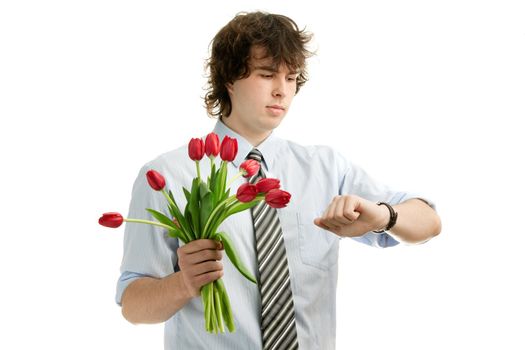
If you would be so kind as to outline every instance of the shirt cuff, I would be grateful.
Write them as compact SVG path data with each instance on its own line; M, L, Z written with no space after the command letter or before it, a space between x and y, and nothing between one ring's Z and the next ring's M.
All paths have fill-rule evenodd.
M375 247L382 248L386 248L395 246L401 243L386 232L382 233L369 232L359 237L353 237L353 239L362 243ZM410 199L420 199L426 203L435 210L436 208L434 203L426 198L415 194L400 192L394 194L394 196L388 200L388 204L395 205L401 203Z
M115 300L118 305L121 306L121 302L122 296L125 290L129 284L138 279L144 277L148 277L148 275L132 272L128 271L124 271L121 275L117 283L117 288Z
M381 233L370 232L358 237L351 237L355 240L373 247L382 248L392 247L398 245L400 242L395 239L391 236L386 233Z

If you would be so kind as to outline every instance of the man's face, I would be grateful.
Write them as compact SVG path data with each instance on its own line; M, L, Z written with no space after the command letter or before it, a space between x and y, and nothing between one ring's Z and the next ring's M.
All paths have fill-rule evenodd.
M285 116L296 92L296 83L298 72L292 72L284 65L273 67L271 58L264 58L264 50L259 48L253 48L250 63L250 76L236 81L228 85L228 90L232 105L232 111L226 122L245 137L256 138L264 135L268 136L270 132L278 126Z

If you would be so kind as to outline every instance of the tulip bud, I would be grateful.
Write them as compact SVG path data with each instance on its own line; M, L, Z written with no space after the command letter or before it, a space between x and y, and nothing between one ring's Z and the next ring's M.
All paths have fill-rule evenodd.
M192 138L189 143L188 148L188 153L190 158L195 161L199 161L203 158L204 154L204 142L199 138Z
M243 172L243 177L247 178L251 177L255 175L259 172L260 167L260 163L255 160L251 159L247 159L249 160L244 161L240 166L241 171Z
M257 195L257 191L255 185L247 183L245 183L240 186L239 187L237 191L236 198L241 202L246 203L252 201Z
M215 157L219 154L220 150L220 143L218 135L214 133L211 133L207 135L205 142L205 152L208 157Z
M276 209L286 207L286 206L289 202L291 197L291 193L278 189L274 189L269 191L266 195L265 200L267 204L271 207Z
M220 155L222 160L230 162L234 160L237 154L238 150L238 146L237 141L235 138L231 138L227 136L225 136L221 144Z
M99 219L99 224L106 227L113 228L115 228L120 227L124 220L121 214L116 212L107 212L109 213L104 213Z
M266 193L274 189L279 189L280 187L280 180L272 178L262 178L255 184L257 188L258 193Z
M150 186L156 191L160 191L164 189L166 183L164 178L161 174L154 170L149 170L146 174L147 180Z

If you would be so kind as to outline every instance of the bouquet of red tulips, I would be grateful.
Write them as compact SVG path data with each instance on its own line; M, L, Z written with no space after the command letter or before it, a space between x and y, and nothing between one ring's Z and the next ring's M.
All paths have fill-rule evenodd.
M149 184L153 190L161 192L166 199L170 217L154 209L146 209L156 221L125 218L119 213L105 213L99 220L99 224L113 228L119 227L124 221L128 222L148 224L163 227L171 237L176 238L185 243L199 239L212 239L222 242L225 252L232 263L242 275L253 283L258 283L239 258L230 236L225 232L217 232L219 225L231 215L253 207L263 199L272 208L284 208L290 200L290 194L280 189L280 180L271 178L262 178L255 184L246 183L238 187L236 194L230 196L230 184L241 176L248 178L258 173L260 165L256 160L247 160L241 164L239 173L227 183L227 164L235 159L237 152L237 140L226 135L220 144L218 135L210 133L204 142L199 138L193 138L190 142L188 148L189 157L196 163L197 176L193 179L191 191L183 188L187 203L183 212L179 208L171 191L165 192L166 182L163 176L155 170L149 170L146 175ZM236 331L230 302L222 278L201 287L201 295L204 307L205 327L207 331L213 333L224 332L224 324L230 332ZM206 182L202 180L199 163L205 155L209 158L211 165L211 172ZM222 160L216 169L215 160L219 153Z

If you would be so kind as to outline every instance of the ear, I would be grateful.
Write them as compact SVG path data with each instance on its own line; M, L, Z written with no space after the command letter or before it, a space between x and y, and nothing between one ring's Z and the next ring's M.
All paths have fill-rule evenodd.
M232 94L233 92L233 83L229 82L225 84L227 90L229 94Z

